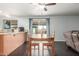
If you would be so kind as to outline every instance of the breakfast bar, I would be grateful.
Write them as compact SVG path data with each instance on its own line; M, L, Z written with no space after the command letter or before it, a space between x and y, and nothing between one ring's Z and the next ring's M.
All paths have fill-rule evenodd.
M29 40L30 38L29 45L30 45L28 50L29 52L27 53L30 55L34 54L32 52L32 48L34 45L34 50L37 45L38 47L38 55L42 56L43 54L44 56L44 46L50 47L51 53L51 55L55 55L56 53L55 48L54 37L41 38L36 38L30 37ZM40 50L42 50L42 54L41 51ZM29 51L29 50L30 50L31 51ZM39 53L39 51L40 51L40 52Z
M14 33L10 32L12 33L0 33L0 55L4 55L2 56L6 55L7 56L8 55L21 45L25 42L25 32L12 32Z

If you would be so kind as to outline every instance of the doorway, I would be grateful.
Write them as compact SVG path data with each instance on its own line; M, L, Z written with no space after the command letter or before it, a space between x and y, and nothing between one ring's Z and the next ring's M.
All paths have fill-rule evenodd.
M29 26L30 34L34 35L32 36L35 37L46 37L50 35L50 22L49 18L30 18L29 22Z

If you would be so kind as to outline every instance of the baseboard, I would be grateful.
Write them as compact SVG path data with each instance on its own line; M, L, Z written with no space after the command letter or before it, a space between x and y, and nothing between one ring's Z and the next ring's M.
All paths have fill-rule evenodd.
M54 41L57 42L66 42L64 40L62 41Z
M57 42L66 42L64 41L54 41Z

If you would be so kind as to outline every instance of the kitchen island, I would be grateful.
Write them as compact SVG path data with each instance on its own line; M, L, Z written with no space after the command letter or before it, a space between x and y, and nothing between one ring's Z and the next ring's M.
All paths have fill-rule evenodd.
M25 42L25 32L20 32L14 33L16 32L13 32L9 33L0 33L0 57L1 55L5 56L6 55L7 56L8 55L21 45Z

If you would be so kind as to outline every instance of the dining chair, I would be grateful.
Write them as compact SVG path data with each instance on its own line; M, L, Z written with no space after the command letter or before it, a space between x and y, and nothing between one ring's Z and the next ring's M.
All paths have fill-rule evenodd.
M38 51L38 56L39 54L39 43L35 43L32 41L35 41L30 38L29 42L29 46L30 54L28 55L32 56L32 50L36 51L37 49ZM33 47L33 48L32 49L32 47Z
M52 56L56 55L56 51L55 47L54 38L50 38L48 42L49 43L43 43L42 50L42 54L44 57L44 52L46 48L45 48L46 46L48 50L50 50L51 57Z

